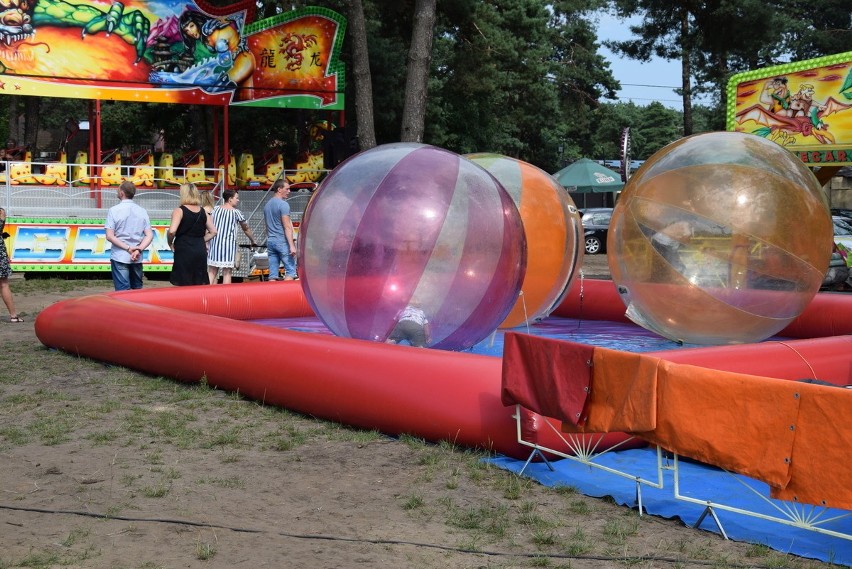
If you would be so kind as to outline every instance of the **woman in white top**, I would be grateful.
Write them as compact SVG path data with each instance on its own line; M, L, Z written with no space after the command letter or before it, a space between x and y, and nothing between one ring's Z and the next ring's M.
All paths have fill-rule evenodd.
M217 235L209 242L208 261L208 274L211 284L216 284L219 269L222 269L222 284L228 284L232 282L232 273L235 263L237 243L236 238L236 227L239 226L249 239L252 246L256 245L254 236L241 211L236 208L239 202L238 191L231 189L227 189L222 193L223 205L215 207L212 214L213 222L217 229Z

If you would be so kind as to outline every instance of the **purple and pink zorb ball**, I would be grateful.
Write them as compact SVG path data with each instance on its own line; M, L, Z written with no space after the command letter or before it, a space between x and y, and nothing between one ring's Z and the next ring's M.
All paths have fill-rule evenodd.
M516 299L526 269L526 242L520 215L510 196L487 171L457 154L436 147L412 143L383 145L353 156L337 167L323 182L307 208L301 225L299 244L300 276L308 301L320 319L338 336L385 342L389 337L401 312L409 306L422 310L428 322L428 346L456 351L473 346L494 331L510 311Z

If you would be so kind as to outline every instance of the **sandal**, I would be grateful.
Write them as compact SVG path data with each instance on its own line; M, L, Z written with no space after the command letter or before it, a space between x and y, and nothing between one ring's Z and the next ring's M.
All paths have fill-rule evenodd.
M24 321L23 319L17 316L13 316L15 317L10 317L9 323L23 323Z

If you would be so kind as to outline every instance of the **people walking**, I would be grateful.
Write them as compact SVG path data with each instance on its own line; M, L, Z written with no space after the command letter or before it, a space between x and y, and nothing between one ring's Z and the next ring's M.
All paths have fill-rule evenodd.
M223 204L215 207L212 216L213 222L218 232L209 244L208 257L208 273L211 284L216 284L219 270L222 269L222 284L228 284L232 282L232 273L236 266L235 262L237 251L236 228L240 227L249 239L252 246L256 245L255 238L242 213L237 207L239 203L239 195L237 190L227 189L222 192Z
M283 280L296 280L297 273L296 249L293 226L290 214L290 207L286 200L290 192L290 184L284 178L278 178L271 188L272 196L264 207L264 215L267 232L267 251L269 263L269 281L279 280L279 268L283 263L284 269L284 275Z

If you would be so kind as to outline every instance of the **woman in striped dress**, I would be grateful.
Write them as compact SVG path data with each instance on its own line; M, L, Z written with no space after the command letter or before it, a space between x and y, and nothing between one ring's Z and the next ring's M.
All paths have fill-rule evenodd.
M235 263L237 243L236 238L236 229L238 225L249 239L252 246L256 245L254 236L243 215L237 208L239 201L238 191L231 189L227 189L222 193L223 204L215 207L212 214L213 222L217 229L217 235L209 242L208 261L208 274L211 284L216 284L218 277L218 270L222 269L222 284L228 284L232 282L232 273Z

